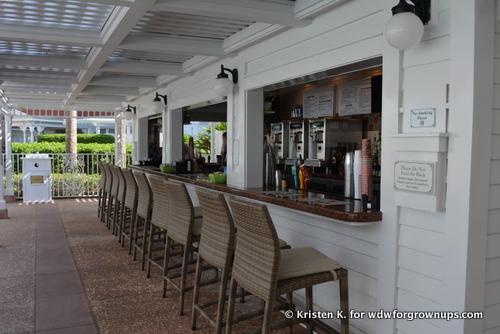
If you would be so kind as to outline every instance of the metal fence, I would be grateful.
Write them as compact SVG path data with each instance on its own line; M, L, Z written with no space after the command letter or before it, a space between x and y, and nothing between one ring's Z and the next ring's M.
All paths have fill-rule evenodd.
M94 197L98 195L101 172L98 167L98 161L115 164L115 154L94 154L80 153L76 154L62 153L49 153L48 155L52 160L52 198L77 197ZM12 185L15 198L23 198L23 191L22 158L25 154L16 153L8 155L3 153L4 168L5 172L4 179L4 183L8 189ZM124 166L132 164L132 156L126 154ZM10 167L12 178L8 181L7 176Z

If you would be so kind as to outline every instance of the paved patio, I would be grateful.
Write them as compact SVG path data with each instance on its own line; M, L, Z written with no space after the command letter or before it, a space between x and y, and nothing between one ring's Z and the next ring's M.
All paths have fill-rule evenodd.
M203 319L199 318L197 332L191 331L191 309L186 306L185 316L178 316L177 310L178 292L170 286L166 298L162 298L160 269L154 267L151 278L146 278L145 272L140 270L140 261L132 261L125 248L121 247L116 238L97 217L97 199L59 199L48 203L39 204L7 203L9 219L0 220L0 332L5 333L87 334L102 333L214 333L213 328ZM249 326L259 326L259 319L249 323L238 323L232 332L241 333ZM240 311L260 304L250 296L244 304L236 303ZM304 333L305 329L296 325L295 333ZM192 299L192 293L188 292L186 299L188 306ZM217 286L205 293L215 295Z

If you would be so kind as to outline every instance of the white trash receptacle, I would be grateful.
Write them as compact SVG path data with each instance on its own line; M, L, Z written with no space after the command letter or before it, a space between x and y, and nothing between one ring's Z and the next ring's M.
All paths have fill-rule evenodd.
M22 158L23 164L23 202L26 203L49 202L52 200L51 185L51 173L52 169L51 167L52 163L51 162L52 158L49 158L48 154L26 154L26 156Z

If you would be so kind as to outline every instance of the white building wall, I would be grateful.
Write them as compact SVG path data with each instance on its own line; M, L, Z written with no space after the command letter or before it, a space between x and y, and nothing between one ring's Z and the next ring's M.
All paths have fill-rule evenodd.
M251 172L262 168L261 159L250 154L255 147L261 147L261 138L254 133L261 125L251 113L257 104L250 99L258 99L260 87L375 57L383 56L382 181L381 185L383 221L371 226L349 226L324 218L269 206L280 236L294 246L312 246L338 261L349 270L350 308L359 311L398 310L405 311L480 311L484 308L486 319L475 321L429 319L408 321L403 319L372 320L368 319L351 319L351 333L478 333L482 328L486 334L498 332L500 308L500 269L499 228L500 214L500 99L496 97L493 118L491 85L486 74L493 68L481 57L488 52L488 39L477 44L491 22L492 1L432 0L432 19L420 44L411 50L400 52L390 47L383 37L383 30L396 1L352 0L316 18L311 26L286 30L266 40L240 51L235 58L219 60L193 72L193 76L171 82L160 94L169 94L169 110L218 98L213 91L214 79L222 64L228 68L239 68L240 81L233 95L228 98L228 152L231 159L232 142L239 141L238 164L228 160L229 180L231 185L251 186L254 181L247 179ZM445 210L428 210L397 204L399 194L394 189L394 162L402 156L394 149L398 135L405 134L405 119L398 108L409 106L403 97L418 97L432 104L446 100L447 94L419 95L419 89L449 86L449 100L443 109L438 110L440 121L438 132L450 134L445 160L438 163L446 170L439 180L446 180ZM329 311L338 309L336 283L319 286L315 291L316 307ZM431 155L424 151L402 155L407 159L425 160ZM495 94L500 96L500 78L497 64ZM148 97L142 104L148 105L153 97ZM494 127L492 135L487 129L492 123Z
M498 3L497 2L495 22L495 30L494 79L493 91L494 93L492 123L492 135L491 139L492 143L489 182L489 189L490 197L488 203L488 216L486 266L484 300L484 311L487 317L483 325L483 333L487 334L491 334L500 332L500 318L494 315L500 314L500 19Z
M396 275L397 287L395 308L401 311L438 311L443 310L443 264L445 260L445 221L446 213L440 212L432 212L410 208L404 206L399 208L399 214L397 226L397 268ZM447 85L450 81L450 44L449 40L450 26L450 14L449 1L433 1L433 9L438 9L438 13L432 12L432 20L426 30L423 41L414 48L406 51L402 55L402 68L401 91L406 92L418 92L422 87ZM441 327L442 321L435 319L417 320L409 321L405 319L396 320L397 333L445 333ZM386 192L394 192L392 170L390 170L391 175L384 180L384 187L383 200ZM406 160L426 161L426 155L422 152L411 152ZM393 161L401 159L401 155L393 151L382 160L393 166ZM440 97L422 96L422 99L429 99L429 107L437 107L433 99L446 99L445 90ZM400 124L397 130L392 128L393 134L406 132L406 124ZM405 113L410 107L403 98L399 105L405 107ZM393 121L384 115L382 129L385 130L385 124ZM447 111L439 108L436 113L442 113ZM399 117L401 122L408 121ZM430 132L427 128L421 132Z

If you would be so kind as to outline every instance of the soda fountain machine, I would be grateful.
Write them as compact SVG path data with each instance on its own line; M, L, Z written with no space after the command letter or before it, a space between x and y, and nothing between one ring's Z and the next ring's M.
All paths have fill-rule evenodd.
M271 123L271 142L274 148L275 156L278 164L284 164L287 157L288 151L289 140L288 131L288 126L287 122L278 122L276 123Z
M362 135L362 119L356 119L333 117L324 117L326 118L310 119L308 122L309 135L308 140L308 153L306 162L308 166L317 167L322 167L331 166L332 162L336 163L339 158L339 154L342 155L347 152L351 152L361 147Z
M289 140L288 155L286 161L286 165L293 165L294 159L300 156L304 159L306 159L308 146L307 143L308 137L308 129L306 120L293 120L288 123L288 132Z

